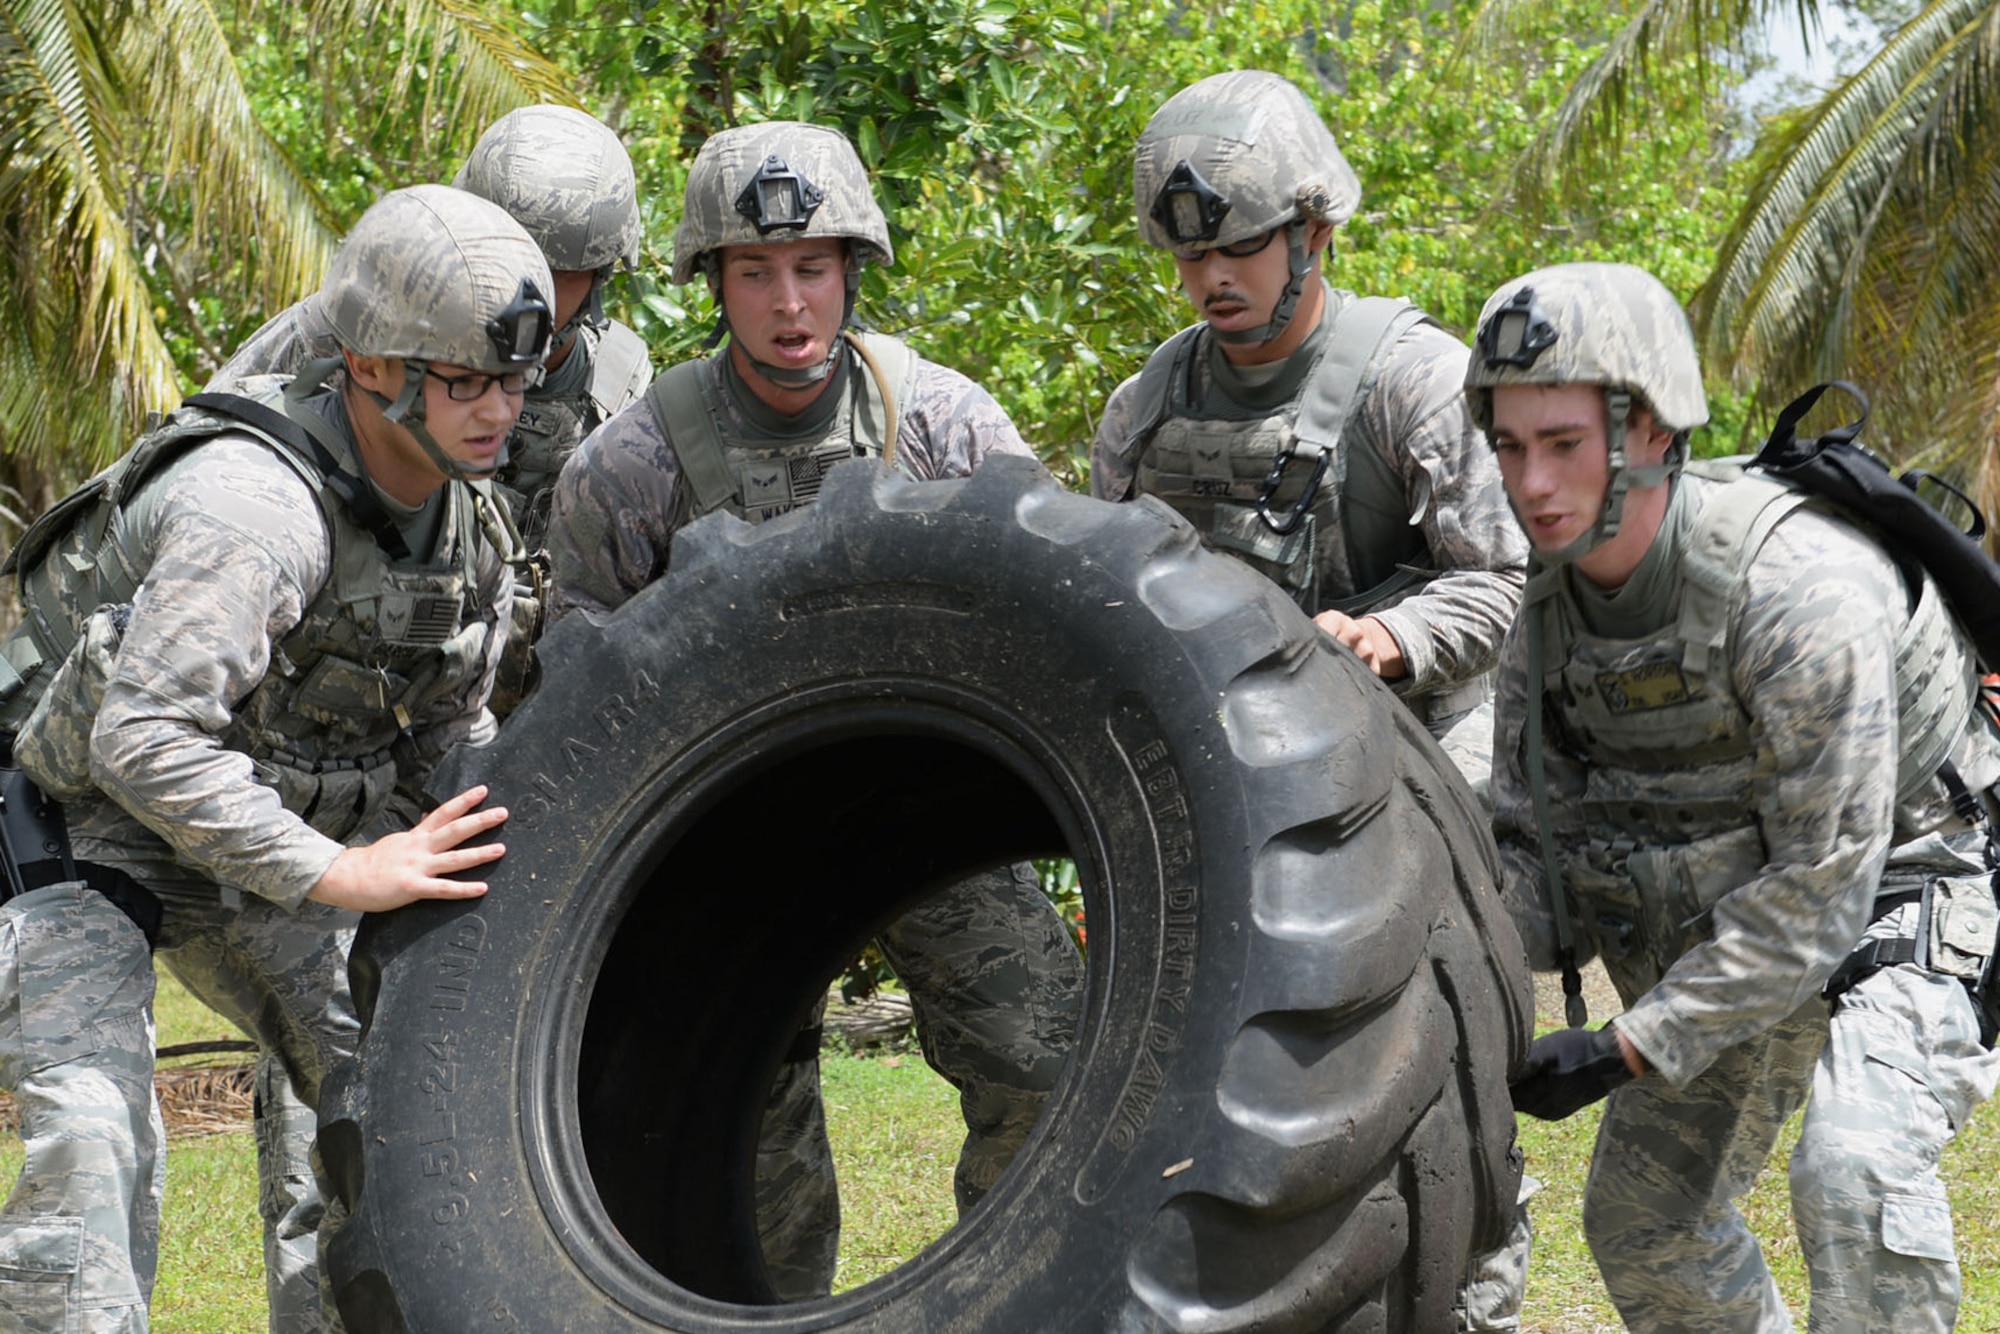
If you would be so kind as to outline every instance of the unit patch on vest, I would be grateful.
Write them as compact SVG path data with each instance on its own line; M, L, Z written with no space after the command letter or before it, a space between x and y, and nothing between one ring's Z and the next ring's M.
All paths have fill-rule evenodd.
M1638 665L1621 671L1599 673L1594 679L1606 705L1613 713L1638 712L1686 703L1693 695L1677 663L1658 662Z
M1196 442L1191 449L1194 475L1199 478L1220 478L1226 480L1234 478L1227 446L1221 442Z
M745 508L788 507L792 502L789 467L781 461L776 463L744 464L740 474Z

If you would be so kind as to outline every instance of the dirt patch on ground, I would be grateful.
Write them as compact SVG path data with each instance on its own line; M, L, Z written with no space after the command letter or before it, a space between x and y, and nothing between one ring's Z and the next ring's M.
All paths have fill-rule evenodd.
M155 1071L155 1088L169 1140L247 1129L251 1121L255 1066L245 1059L168 1066ZM19 1109L12 1097L0 1092L0 1131L19 1134Z

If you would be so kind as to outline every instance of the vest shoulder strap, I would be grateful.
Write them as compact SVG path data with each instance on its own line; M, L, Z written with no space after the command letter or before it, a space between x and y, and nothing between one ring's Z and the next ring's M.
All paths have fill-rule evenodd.
M1399 340L1411 329L1430 319L1421 309L1397 297L1359 297L1335 312L1326 347L1305 390L1294 432L1301 452L1330 451L1330 490L1339 502L1349 565L1362 589L1350 602L1360 609L1370 609L1418 578L1401 567L1421 558L1426 544L1411 524L1400 478L1377 450L1340 448L1348 425L1379 381Z
M186 404L214 411L248 425L296 469L311 487L325 509L324 493L331 492L344 506L349 516L368 533L392 559L405 560L411 556L401 530L366 481L343 467L334 449L320 437L331 434L331 427L316 421L308 409L302 417L292 415L285 407L230 393L203 393L188 398ZM284 402L290 402L289 389Z
M699 381L700 360L679 363L658 375L647 389L643 398L674 455L691 496L690 518L697 518L738 501L736 478L726 456L722 438Z
M1683 587L1676 632L1683 645L1683 665L1692 672L1707 673L1725 646L1730 616L1743 600L1751 564L1775 525L1810 499L1795 489L1761 477L1746 476L1716 490L1696 521L1682 564Z
M1117 457L1128 461L1135 458L1167 416L1176 378L1184 374L1203 324L1195 324L1181 330L1161 344L1150 356L1132 385L1132 429L1117 448Z
M1409 329L1429 318L1417 307L1399 298L1359 297L1334 313L1325 348L1305 391L1295 430L1300 445L1315 452L1324 447L1336 449L1352 416L1379 379L1393 346Z

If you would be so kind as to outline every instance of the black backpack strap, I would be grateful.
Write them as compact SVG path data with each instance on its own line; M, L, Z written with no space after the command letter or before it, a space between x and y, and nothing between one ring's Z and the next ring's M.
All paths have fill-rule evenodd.
M1948 601L1955 619L1988 670L2000 669L2000 566L1976 541L1985 524L1976 511L1972 531L1962 530L1917 493L1915 475L1897 476L1857 439L1868 418L1868 399L1858 388L1843 381L1816 385L1784 408L1755 461L1762 469L1867 521L1893 553L1907 553L1926 568ZM1861 405L1860 419L1815 438L1798 437L1797 426L1828 388L1841 388Z

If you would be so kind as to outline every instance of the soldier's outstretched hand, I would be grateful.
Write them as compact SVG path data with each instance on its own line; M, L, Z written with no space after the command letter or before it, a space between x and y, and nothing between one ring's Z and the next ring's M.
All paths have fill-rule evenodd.
M485 882L444 878L450 874L490 863L504 855L504 844L496 842L467 847L466 841L497 827L509 816L505 807L477 808L487 795L488 788L480 784L440 804L410 830L387 835L367 845L342 851L307 896L314 901L365 912L386 911L425 898L468 898L486 893Z
M1372 672L1385 679L1398 679L1408 670L1401 646L1387 626L1373 616L1353 618L1336 609L1329 609L1314 617L1314 625L1353 651Z

